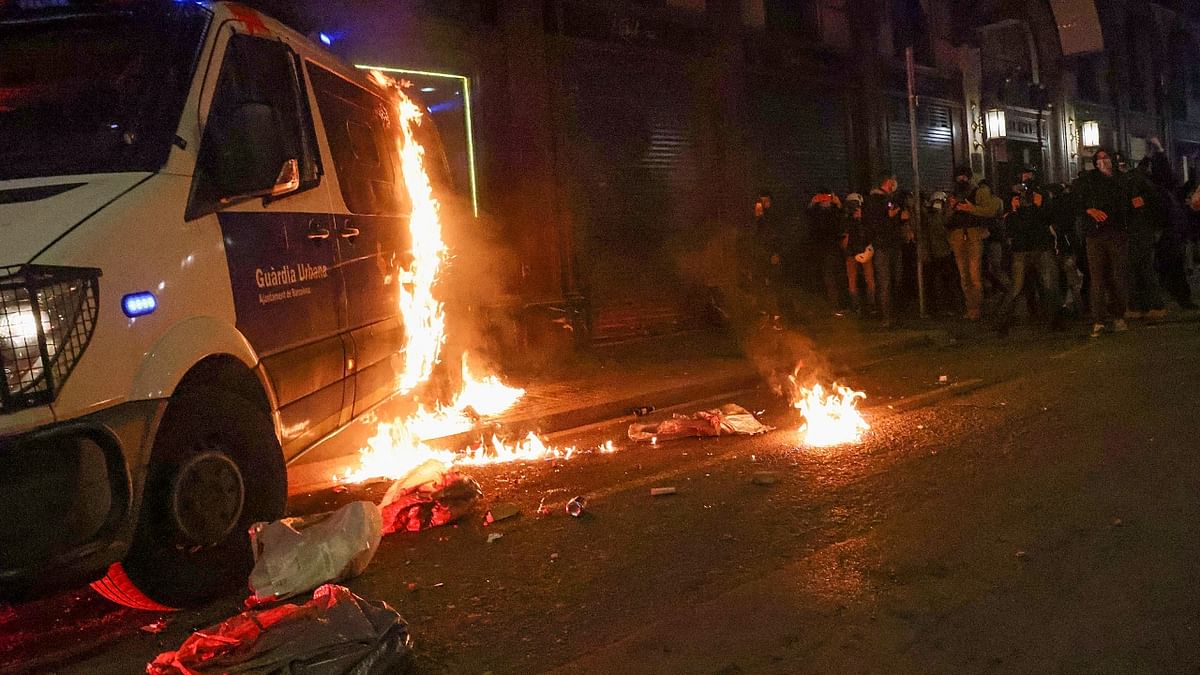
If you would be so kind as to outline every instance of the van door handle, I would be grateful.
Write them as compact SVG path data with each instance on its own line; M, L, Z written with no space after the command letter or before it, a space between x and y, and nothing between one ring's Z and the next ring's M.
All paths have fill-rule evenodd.
M316 221L312 221L309 226L309 231L306 236L310 240L323 240L328 239L331 235L331 230L327 227L323 227Z
M341 229L339 236L344 239L351 239L360 235L360 229L355 227L346 226Z

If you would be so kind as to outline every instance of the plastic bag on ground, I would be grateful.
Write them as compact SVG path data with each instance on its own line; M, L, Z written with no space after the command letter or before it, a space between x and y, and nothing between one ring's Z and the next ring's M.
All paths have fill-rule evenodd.
M333 512L300 518L288 518L268 523L257 523L250 530L255 563L249 579L252 595L247 604L251 606L291 597L311 590L323 584L353 578L365 570L377 550L382 534L382 521L379 508L371 502L357 500Z
M728 404L718 409L697 412L690 416L676 415L657 424L631 424L628 430L628 437L635 442L665 441L691 437L700 437L726 435L756 435L773 429L761 423L750 412L735 404Z
M435 460L429 460L392 484L380 504L384 535L400 531L414 532L454 522L471 512L482 493L480 486L474 479L451 470Z
M342 586L329 584L318 587L310 601L302 605L286 604L266 609L246 611L219 624L197 631L187 638L177 651L161 653L146 669L150 675L205 675L219 673L264 673L280 675L380 675L406 671L412 647L407 624L387 603L366 601Z

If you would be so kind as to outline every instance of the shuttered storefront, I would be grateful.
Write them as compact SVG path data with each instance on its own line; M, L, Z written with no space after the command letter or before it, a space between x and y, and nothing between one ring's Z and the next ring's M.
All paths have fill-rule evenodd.
M755 93L756 112L754 145L760 163L761 187L771 192L774 206L789 220L798 218L818 189L828 189L844 194L850 191L850 176L847 137L847 118L844 104L840 99L815 97L812 88L801 91L772 90L764 87Z
M953 186L954 152L953 118L958 109L944 103L923 101L917 111L918 129L918 155L922 192L929 193L938 190L947 190ZM911 146L907 99L889 99L888 133L891 170L895 172L902 189L912 190L913 176L911 161Z
M702 309L687 299L695 295L680 272L680 253L697 233L704 209L696 119L699 113L681 65L637 63L608 51L580 49L568 67L568 155L571 159L577 269L591 304L593 337L600 341L674 331L696 321Z

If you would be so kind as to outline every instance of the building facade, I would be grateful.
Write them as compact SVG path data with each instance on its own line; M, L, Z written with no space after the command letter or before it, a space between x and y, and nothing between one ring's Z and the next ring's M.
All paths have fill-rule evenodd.
M803 208L817 189L866 191L882 168L893 170L905 187L913 182L904 50L913 48L919 170L923 192L949 187L954 166L967 163L1003 187L1023 165L1038 165L1048 180L1068 180L1087 168L1093 142L1124 151L1136 162L1158 138L1184 171L1192 172L1200 144L1200 73L1197 13L1188 0L708 0L311 0L298 12L313 34L323 33L332 50L359 64L393 68L419 85L435 113L462 196L477 212L457 233L481 269L470 271L466 303L518 330L517 342L612 339L679 329L702 319L707 289L731 282L736 228L747 224L756 192L771 191L777 215L803 237ZM988 112L1004 111L1003 134L987 128Z

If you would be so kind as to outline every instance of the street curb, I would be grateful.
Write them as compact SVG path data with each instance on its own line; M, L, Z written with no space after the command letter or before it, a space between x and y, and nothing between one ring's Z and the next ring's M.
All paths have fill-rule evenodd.
M903 398L886 406L890 410L897 412L905 412L928 406L950 398L962 396L994 383L980 378L973 378L918 394Z

